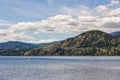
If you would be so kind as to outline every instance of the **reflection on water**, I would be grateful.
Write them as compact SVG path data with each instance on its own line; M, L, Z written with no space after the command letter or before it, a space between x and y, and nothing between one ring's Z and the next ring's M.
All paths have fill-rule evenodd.
M119 80L120 78L120 57L0 57L0 80Z

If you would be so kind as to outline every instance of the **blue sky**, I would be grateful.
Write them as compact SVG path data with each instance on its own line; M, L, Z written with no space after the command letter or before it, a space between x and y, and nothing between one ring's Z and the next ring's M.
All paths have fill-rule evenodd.
M104 5L110 3L110 0L11 0L13 1L9 0L0 0L0 10L1 10L0 14L0 18L4 20L8 20L12 22L28 21L35 21L44 19L51 16L54 16L61 13L62 14L61 10L59 10L63 8L61 7L65 7L63 6L74 8L80 5L84 5L89 7L92 8L100 5Z
M61 40L71 37L73 37L85 31L96 29L102 30L108 32L112 32L120 29L120 0L0 0L0 37L2 37L2 39L0 39L0 42L11 41L20 41L34 43L41 43L54 41Z

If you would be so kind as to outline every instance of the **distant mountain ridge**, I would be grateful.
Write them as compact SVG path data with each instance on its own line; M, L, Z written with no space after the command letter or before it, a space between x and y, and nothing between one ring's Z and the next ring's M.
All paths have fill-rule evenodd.
M120 38L117 38L114 36L105 32L97 30L91 30L93 31L88 31L81 34L75 37L66 39L61 42L57 44L52 44L45 46L39 47L31 50L25 53L24 55L31 56L116 56L120 55Z
M120 31L115 31L117 32L113 32L110 34L116 37L120 37Z
M38 47L38 45L36 44L27 43L16 41L7 41L9 42L0 43L0 55L3 56L19 56L17 55L22 56L23 54L23 53L33 48Z
M30 50L31 49L36 48L40 46L43 46L51 44L55 44L59 42L59 41L52 42L48 43L42 43L38 44L28 43L17 41L10 41L6 42L0 43L0 55L3 56L23 56L25 52Z
M11 47L12 48L17 48L15 47L20 48L24 46L24 48L33 48L39 46L36 44L28 43L16 41L10 41L6 42L0 43L0 48L7 48Z
M0 56L120 56L120 41L119 32L114 32L109 34L105 32L97 30L91 30L78 35L78 36L66 39L61 41L57 41L48 43L41 43L39 44L27 43L16 41L11 41L0 43Z

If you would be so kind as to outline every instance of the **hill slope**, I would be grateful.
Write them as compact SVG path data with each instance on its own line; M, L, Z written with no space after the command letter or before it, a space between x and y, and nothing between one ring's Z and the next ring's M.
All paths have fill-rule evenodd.
M50 56L74 56L72 55L77 56L111 56L120 55L120 38L117 38L113 36L110 34L97 30L91 30L93 31L88 31L81 34L75 37L71 38L69 38L63 41L58 44L54 44L41 47L33 49L25 53L24 55L31 56L47 56L45 55Z
M15 41L7 41L9 42L0 43L0 55L3 56L14 56L23 55L23 53L31 49L32 48L38 47L38 45L37 44L33 44L21 42Z

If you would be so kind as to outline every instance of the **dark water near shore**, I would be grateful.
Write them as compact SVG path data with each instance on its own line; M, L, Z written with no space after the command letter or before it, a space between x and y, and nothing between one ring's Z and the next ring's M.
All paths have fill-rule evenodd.
M84 57L75 57L77 56L71 57L50 57L46 56L48 57L0 57L0 80L120 80L120 57Z

